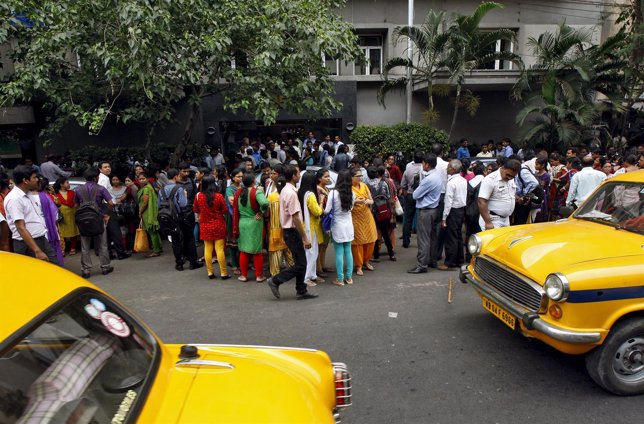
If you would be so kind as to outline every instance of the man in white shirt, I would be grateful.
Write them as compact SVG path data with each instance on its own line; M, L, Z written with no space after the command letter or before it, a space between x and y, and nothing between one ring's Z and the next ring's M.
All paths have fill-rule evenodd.
M493 155L491 151L489 151L488 144L484 143L481 146L481 151L475 156L478 157L493 157Z
M438 265L438 269L443 270L447 270L462 265L464 258L463 238L462 229L465 213L465 209L467 197L467 181L460 174L462 168L462 164L460 160L454 159L449 162L447 167L448 179L446 187L441 225L445 233L445 259L444 264Z
M38 191L39 179L36 171L31 166L21 165L14 168L13 177L16 185L5 198L4 203L6 219L12 234L14 252L54 263L59 265L55 251L47 239L47 228L42 211L28 195L29 191Z
M436 169L441 177L442 181L442 185L440 201L438 209L439 209L439 217L443 217L444 201L447 183L448 174L447 173L448 162L443 159L443 145L439 143L434 143L432 146L432 153L437 156L437 162ZM436 225L437 227L437 235L436 246L434 250L435 257L433 258L433 262L438 263L443 254L445 239L445 230L437 219Z
M601 171L593 169L594 159L592 157L583 157L582 162L583 168L575 174L570 183L570 187L566 201L566 206L570 206L574 203L577 207L592 193L597 186L607 178L606 174Z
M67 172L61 169L58 165L58 158L52 154L47 161L41 164L41 172L42 176L48 179L50 183L54 183L59 177L63 177L68 178L71 176L71 172Z
M521 164L517 159L509 159L501 168L485 177L480 184L478 202L480 214L479 225L482 230L505 227L510 225L509 218L515 207L516 185L514 179L520 170Z

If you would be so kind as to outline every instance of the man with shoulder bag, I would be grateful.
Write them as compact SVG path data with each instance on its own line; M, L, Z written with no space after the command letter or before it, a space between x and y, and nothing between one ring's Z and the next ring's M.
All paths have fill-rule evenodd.
M108 221L113 204L109 192L97 183L99 175L98 169L88 169L84 174L87 183L75 189L75 200L78 205L75 216L75 220L80 232L81 246L81 273L84 278L90 277L90 273L93 266L90 252L92 241L94 244L94 248L98 250L100 265L103 275L109 274L114 270L111 265L107 243L107 233L105 229Z

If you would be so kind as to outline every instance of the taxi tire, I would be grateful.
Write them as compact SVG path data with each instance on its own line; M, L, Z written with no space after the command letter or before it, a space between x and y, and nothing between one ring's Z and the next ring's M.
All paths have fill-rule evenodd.
M605 390L614 394L628 396L644 394L644 375L640 380L635 383L631 383L625 382L618 377L616 372L613 368L613 360L619 348L630 339L634 337L644 337L644 318L630 318L619 323L614 326L605 340L603 344L587 354L585 358L586 367L589 374L593 381Z

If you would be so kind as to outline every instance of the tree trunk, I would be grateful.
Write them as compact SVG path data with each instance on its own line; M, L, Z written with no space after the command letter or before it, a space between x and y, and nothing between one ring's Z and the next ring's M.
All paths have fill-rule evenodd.
M187 146L192 138L192 134L194 126L194 122L196 118L199 114L200 106L200 102L195 102L190 109L190 114L187 120L184 128L183 135L176 146L173 154L170 160L170 166L175 168L179 163L187 150Z
M448 135L448 144L452 142L451 141L452 133L456 123L460 106L460 100L462 89L462 88L461 84L457 84L456 92L456 96L454 110L449 132Z
M144 155L146 160L151 163L152 162L151 153L151 148L152 138L154 131L156 128L156 124L152 125L148 125L146 133L146 143L144 147Z

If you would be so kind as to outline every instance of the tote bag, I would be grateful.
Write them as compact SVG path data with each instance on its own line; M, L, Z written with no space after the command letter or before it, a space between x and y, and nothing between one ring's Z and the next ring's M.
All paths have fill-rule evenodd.
M134 252L139 253L144 253L149 251L149 245L147 233L142 227L142 220L139 226L136 231L134 245Z
M333 193L334 195L335 189L331 194L331 209L329 213L324 215L322 219L322 228L324 232L330 232L333 224L334 216Z

